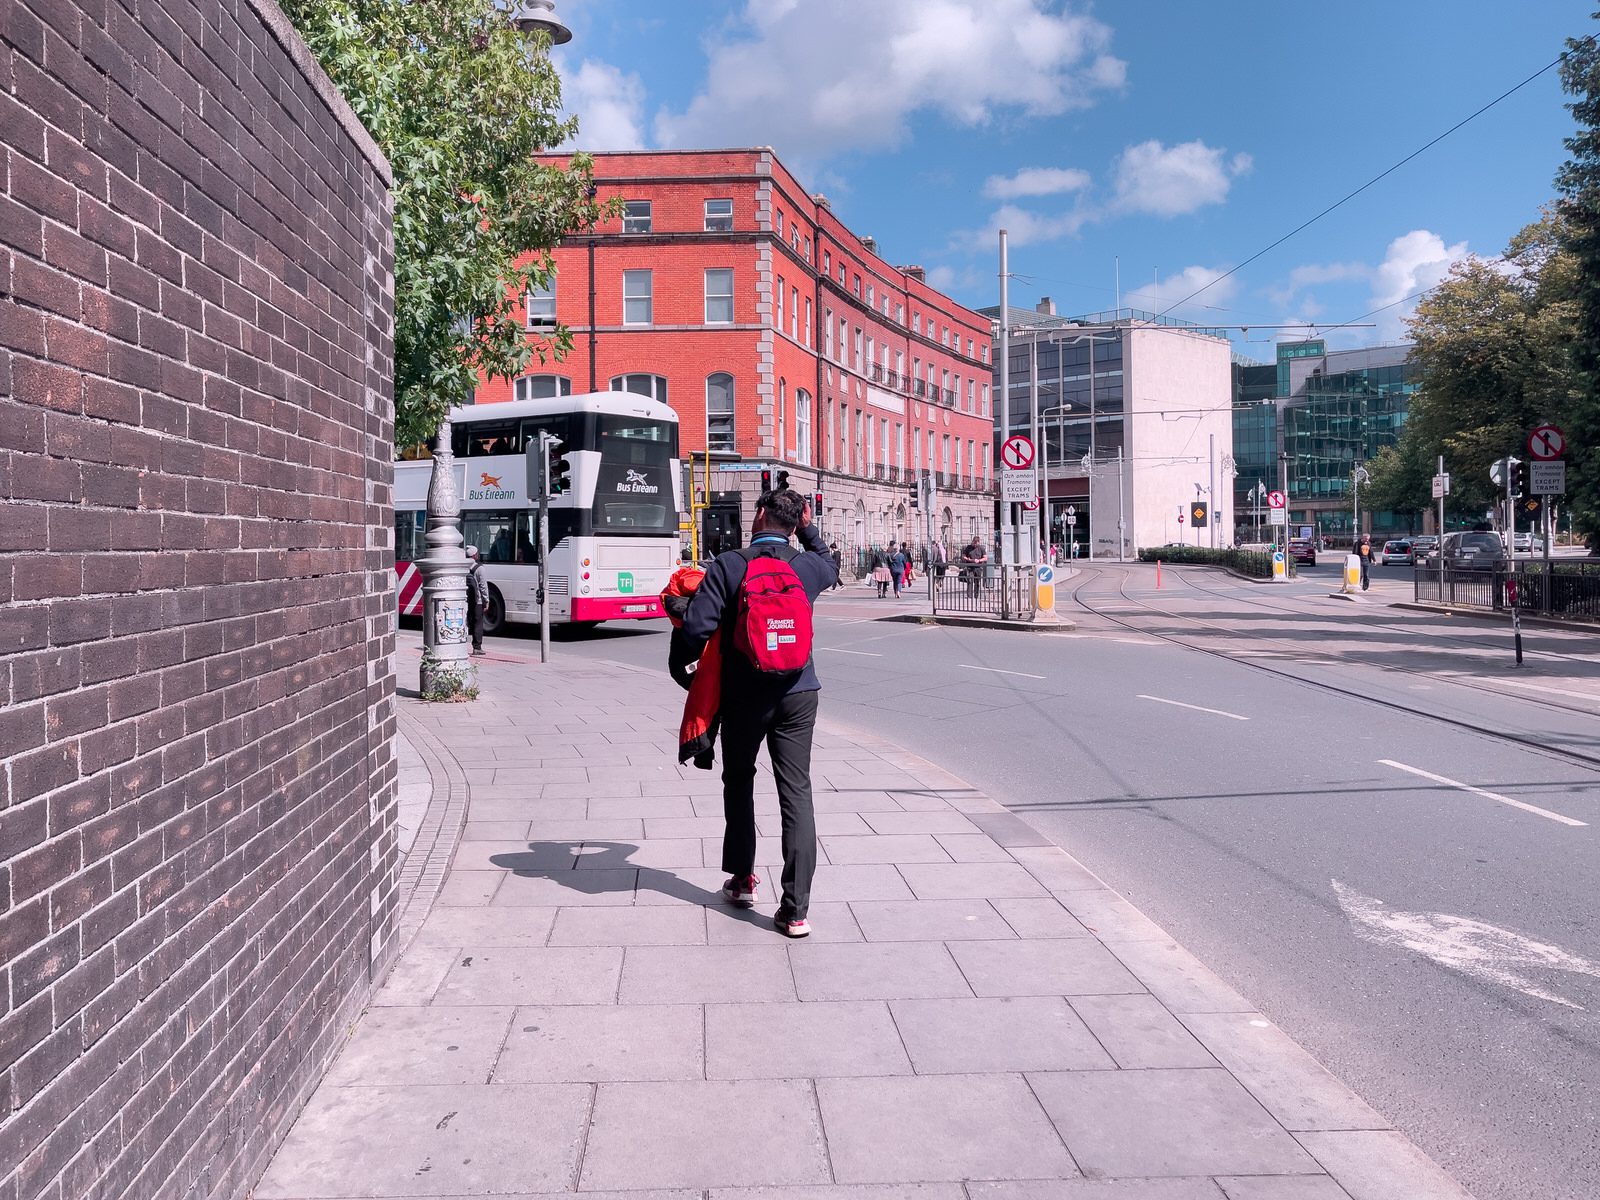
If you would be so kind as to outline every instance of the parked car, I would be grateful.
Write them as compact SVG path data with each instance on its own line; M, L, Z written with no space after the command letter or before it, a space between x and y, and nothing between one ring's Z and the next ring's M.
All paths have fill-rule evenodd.
M1439 540L1437 536L1431 535L1422 535L1411 540L1413 561L1419 563L1437 552Z
M1289 554L1296 563L1303 563L1310 566L1316 566L1316 545L1314 541L1306 539L1290 538L1288 545Z
M1513 552L1519 554L1542 554L1544 547L1543 539L1536 537L1530 532L1518 532L1513 534Z
M1466 531L1446 534L1440 548L1439 558L1448 567L1458 570L1505 570L1510 563L1500 534L1487 531Z
M1402 539L1393 539L1385 542L1381 550L1380 559L1382 565L1403 564L1409 564L1413 562L1413 546L1410 541Z

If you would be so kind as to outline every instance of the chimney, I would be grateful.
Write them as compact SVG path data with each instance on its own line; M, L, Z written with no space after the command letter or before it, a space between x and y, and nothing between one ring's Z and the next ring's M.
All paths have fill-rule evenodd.
M1056 310L1052 298L1048 296L1040 297L1040 299L1036 305L1036 312L1051 316L1056 316Z
M811 196L812 201L819 207L831 211L831 203L825 194L819 192Z
M869 252L875 254L877 253L877 242L875 238L871 236L862 236L861 241L865 249Z
M923 265L907 265L899 268L900 271L910 279L920 282L925 282L925 271Z

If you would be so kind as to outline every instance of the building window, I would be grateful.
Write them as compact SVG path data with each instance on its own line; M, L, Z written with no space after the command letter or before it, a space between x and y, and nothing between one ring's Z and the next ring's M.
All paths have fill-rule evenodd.
M729 268L705 269L704 275L705 299L705 323L710 324L731 324L734 319L733 280L734 271Z
M966 342L966 356L969 358L973 357L974 353L974 343L973 339L969 337Z
M556 325L556 276L552 272L545 286L534 285L528 292L526 300L527 326L528 330L553 329Z
M822 255L823 259L823 270L824 274L831 275L832 270L831 251L825 248Z
M839 321L838 361L842 367L846 364L848 352L848 327L846 319L841 317Z
M570 378L553 374L542 374L521 377L514 382L514 399L525 400L551 398L571 395L572 387Z
M786 425L786 414L788 405L786 380L780 378L778 388L777 417L777 434L775 444L775 451L781 459L786 453L785 441Z
M797 287L791 287L790 304L790 322L789 331L791 338L798 340L799 334L797 326L799 318L800 308L799 292Z
M824 355L831 359L834 354L833 317L831 310L825 309L823 330L824 336Z
M862 284L860 274L855 274L852 278L852 290L855 297L859 299L861 295L861 290Z
M624 205L623 233L628 234L648 234L652 232L652 202L647 200L627 200Z
M875 289L873 285L869 283L866 289L866 300L869 307L875 307L876 302Z
M776 222L775 227L777 235L781 241L783 236L785 227L785 219L782 210L776 212L775 220Z
M640 270L628 270L623 272L623 325L646 326L652 324L652 270Z
M803 239L803 252L805 260L809 263L812 259L812 245L811 238L808 236Z
M707 445L708 450L731 452L735 450L735 387L733 375L720 371L709 376L706 381Z
M913 315L913 330L916 335L920 336L922 332L922 320L920 312Z
M784 278L780 275L776 279L774 328L781 332L784 326L785 308L785 293L786 289Z
M853 331L853 356L854 370L858 375L863 373L863 330L857 326Z
M975 380L968 378L966 388L966 410L970 412L974 411L976 386Z
M895 322L903 327L905 323L905 314L904 305L897 303L895 306Z
M812 400L810 395L805 389L797 389L795 400L795 420L796 458L799 463L808 465L811 461L812 429Z
M846 282L846 265L842 260L839 265L837 274L838 278L838 283L842 288Z
M811 345L813 322L812 300L808 297L805 301L805 321L802 330L802 340L807 346Z
M644 396L664 404L668 403L668 382L666 378L658 375L639 373L611 377L610 390L627 392Z
M710 232L730 232L733 228L733 202L731 198L717 198L704 201L704 230Z

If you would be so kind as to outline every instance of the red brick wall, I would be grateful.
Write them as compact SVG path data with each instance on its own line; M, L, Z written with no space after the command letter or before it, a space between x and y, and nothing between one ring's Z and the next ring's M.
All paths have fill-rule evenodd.
M392 276L386 166L269 0L0 0L0 902L0 1199L244 1195L320 1073L384 950L394 906L393 609L390 545Z

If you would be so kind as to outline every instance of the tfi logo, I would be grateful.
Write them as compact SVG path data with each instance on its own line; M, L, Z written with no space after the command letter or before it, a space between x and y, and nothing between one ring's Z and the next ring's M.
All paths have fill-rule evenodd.
M634 577L632 573L624 571L625 572L619 572L617 580L618 590L620 594L632 594L634 591Z

